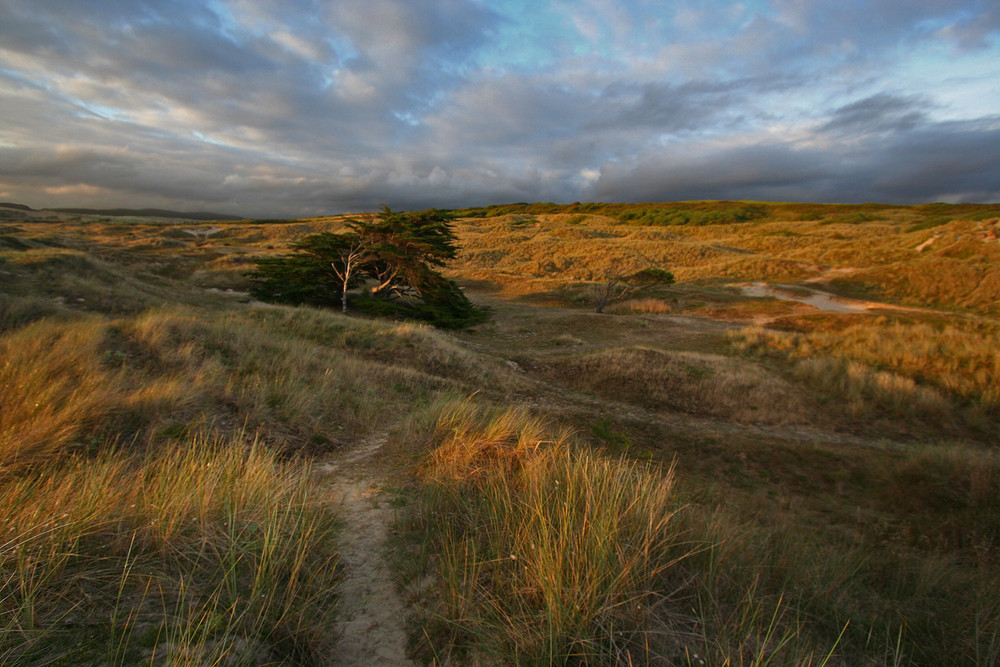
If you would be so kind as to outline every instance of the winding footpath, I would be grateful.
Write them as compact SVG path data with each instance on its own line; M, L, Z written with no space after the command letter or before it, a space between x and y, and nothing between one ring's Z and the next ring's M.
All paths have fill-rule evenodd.
M408 608L398 593L389 565L385 561L386 545L395 517L389 496L383 492L384 481L373 471L372 458L386 442L385 434L364 440L358 448L319 465L316 469L326 477L325 484L343 522L342 537L340 550L344 579L340 587L340 635L327 664L347 666L402 666L415 664L406 656Z

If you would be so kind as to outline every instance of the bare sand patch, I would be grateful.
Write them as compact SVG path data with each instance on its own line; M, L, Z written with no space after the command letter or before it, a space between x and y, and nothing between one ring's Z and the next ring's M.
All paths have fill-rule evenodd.
M334 665L401 666L416 664L407 658L406 624L409 612L396 587L391 570L385 559L386 543L396 517L389 498L383 491L384 481L373 469L373 458L387 441L383 435L370 438L354 450L320 466L321 472L330 476L327 485L331 499L338 504L343 522L341 561L345 577L340 587L341 601L341 616L340 635L329 663Z

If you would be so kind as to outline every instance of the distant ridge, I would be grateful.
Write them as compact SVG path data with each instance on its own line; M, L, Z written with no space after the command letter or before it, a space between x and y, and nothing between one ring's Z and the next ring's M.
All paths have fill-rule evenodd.
M144 209L128 209L124 208L110 209L64 208L44 209L45 210L61 213L88 215L146 217L154 217L171 218L206 221L213 220L224 220L233 221L246 219L242 217L209 212L183 212L161 209L148 208ZM20 205L5 205L9 207L20 208ZM22 210L31 210L25 206Z
M24 211L32 211L33 209L26 205L14 203L6 202L0 202L0 208L4 208L13 209Z

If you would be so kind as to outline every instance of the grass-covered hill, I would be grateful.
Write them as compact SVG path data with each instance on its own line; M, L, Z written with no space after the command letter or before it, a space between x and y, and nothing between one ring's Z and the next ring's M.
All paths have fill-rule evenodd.
M394 523L375 553L398 583L410 658L429 664L984 665L1000 663L1000 205L855 206L692 201L678 204L520 204L453 211L459 255L445 270L492 318L464 331L253 302L246 293L254 258L279 255L308 233L342 230L343 217L279 221L149 221L5 208L0 223L0 664L340 664L357 631L357 531L375 529L353 520L333 489L347 474L377 486ZM593 300L609 283L645 268L668 269L677 280L631 293L597 314Z

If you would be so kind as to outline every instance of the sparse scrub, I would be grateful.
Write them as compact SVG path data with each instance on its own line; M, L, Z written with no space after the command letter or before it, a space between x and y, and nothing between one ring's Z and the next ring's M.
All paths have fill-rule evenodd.
M695 553L683 563L683 570L692 578L709 645L737 649L742 637L754 637L740 628L747 618L779 614L799 628L788 648L793 651L819 645L827 648L813 655L826 655L832 640L842 634L836 648L837 664L970 665L993 664L1000 656L996 639L1000 634L1000 578L991 563L1000 545L996 499L1000 489L997 454L956 445L932 444L897 452L869 452L864 458L864 482L856 497L827 499L820 493L772 498L751 495L738 499L699 500L696 508L681 515L681 525L711 547ZM739 664L736 654L717 653L706 664ZM799 503L816 506L818 524L812 525ZM681 496L704 494L700 489L685 488Z
M38 320L49 317L71 317L72 312L51 300L34 297L25 297L0 293L0 332L25 326Z
M613 305L609 310L611 312L630 312L655 314L670 313L673 309L669 303L662 299L650 298L632 299Z
M1000 314L1000 244L980 241L967 234L955 234L944 242L938 241L925 252L904 262L895 262L861 271L851 277L855 284L867 285L869 292L882 298L919 306L931 305L940 308L992 315Z
M856 416L869 415L876 409L886 410L895 415L915 417L932 420L946 419L953 408L951 402L932 388L918 386L913 379L889 372L875 370L861 363L852 361L842 361L826 358L801 359L794 368L795 375L823 396L836 398L849 414Z

